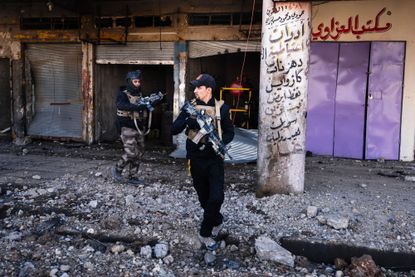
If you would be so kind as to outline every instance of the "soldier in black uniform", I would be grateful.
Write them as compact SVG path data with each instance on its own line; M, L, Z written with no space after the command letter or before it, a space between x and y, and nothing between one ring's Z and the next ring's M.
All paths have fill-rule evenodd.
M223 217L220 212L221 206L224 200L224 163L221 157L216 154L206 136L197 144L192 141L200 128L195 118L192 117L183 109L172 125L171 131L172 135L180 134L185 128L188 138L186 142L187 158L190 159L190 169L194 187L197 193L200 204L204 211L203 219L199 233L199 237L202 243L210 250L214 250L217 245L214 239L218 234L223 222ZM200 74L197 79L190 83L196 87L194 91L196 98L194 103L196 110L203 110L214 118L216 129L221 131L219 135L224 143L227 144L231 142L234 136L234 128L229 115L229 107L221 101L217 101L212 95L215 85L215 80L210 74Z
M121 158L112 169L112 175L114 180L118 182L126 181L132 184L140 184L144 182L136 176L144 151L144 130L147 119L148 112L145 106L134 104L142 97L141 86L142 74L140 70L134 70L136 71L129 72L126 77L127 87L121 87L117 95L116 100L118 124L121 129L121 139L123 143L124 153Z

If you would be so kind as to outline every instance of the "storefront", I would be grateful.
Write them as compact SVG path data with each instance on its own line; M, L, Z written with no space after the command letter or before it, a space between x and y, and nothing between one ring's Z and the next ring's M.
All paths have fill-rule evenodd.
M307 124L307 150L316 154L363 159L413 160L414 138L414 125L413 121L415 84L408 77L414 69L415 55L413 38L408 24L411 20L409 11L415 9L415 3L408 1L340 1L313 5L313 23L310 64Z

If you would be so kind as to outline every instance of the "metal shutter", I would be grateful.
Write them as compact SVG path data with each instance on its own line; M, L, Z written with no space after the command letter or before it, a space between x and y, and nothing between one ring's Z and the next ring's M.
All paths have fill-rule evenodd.
M248 52L260 52L261 42L259 41L248 41L248 43L245 41L190 41L189 44L189 58L197 58L216 55L221 54L234 53L241 52L245 52L245 50Z
M162 42L160 47L160 42L132 42L125 45L98 45L96 49L96 62L99 64L174 64L174 42Z
M82 52L80 44L27 44L27 48L26 55L30 62L32 73L32 81L34 85L34 96L33 100L34 110L33 120L30 124L28 130L29 135L41 136L62 137L80 138L82 131L82 94L81 90Z

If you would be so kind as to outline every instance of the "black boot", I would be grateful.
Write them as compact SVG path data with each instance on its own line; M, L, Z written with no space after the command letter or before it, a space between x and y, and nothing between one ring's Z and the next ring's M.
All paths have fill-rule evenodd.
M111 170L113 180L116 182L122 182L123 180L123 178L121 174L121 171L117 170L116 166L113 166Z
M129 184L136 185L140 185L144 184L144 180L136 177L132 177L127 180L127 181Z

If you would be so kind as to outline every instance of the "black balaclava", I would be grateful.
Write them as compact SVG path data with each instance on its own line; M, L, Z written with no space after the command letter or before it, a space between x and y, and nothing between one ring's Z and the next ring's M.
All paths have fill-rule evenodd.
M127 86L127 90L132 93L140 93L141 91L141 86L139 87L134 86L132 82L133 79L139 79L141 82L142 74L140 70L136 70L134 71L128 72L127 76L126 77Z

